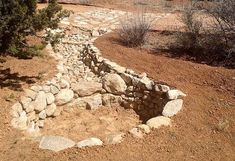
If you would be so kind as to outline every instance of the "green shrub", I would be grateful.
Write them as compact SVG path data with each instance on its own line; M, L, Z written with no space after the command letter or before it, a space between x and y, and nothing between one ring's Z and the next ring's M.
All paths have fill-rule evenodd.
M21 53L24 58L28 54L32 52L32 47L28 46L26 40L26 36L36 34L37 31L40 31L46 28L56 28L60 20L65 17L69 16L69 12L61 9L63 8L59 4L58 6L57 0L50 0L47 7L40 10L36 10L37 0L0 0L0 51L6 53L18 56L20 56ZM36 54L34 51L32 55Z
M45 39L48 43L49 41L53 48L55 45L55 44L59 43L60 39L64 37L64 34L59 32L55 32L50 30L48 30L46 31L46 35Z

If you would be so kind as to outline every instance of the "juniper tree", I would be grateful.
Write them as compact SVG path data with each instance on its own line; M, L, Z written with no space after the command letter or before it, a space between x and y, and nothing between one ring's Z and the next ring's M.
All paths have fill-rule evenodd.
M0 51L11 54L18 54L24 47L24 49L28 47L26 43L26 36L34 34L38 31L40 31L48 27L53 28L57 27L57 25L61 18L68 16L68 12L62 10L62 6L58 5L57 0L50 0L47 7L37 11L37 0L0 0Z

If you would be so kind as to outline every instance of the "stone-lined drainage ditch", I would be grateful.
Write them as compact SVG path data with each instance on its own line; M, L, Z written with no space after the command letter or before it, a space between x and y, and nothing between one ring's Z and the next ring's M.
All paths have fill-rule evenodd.
M149 78L146 73L138 74L132 70L121 66L107 59L103 58L100 51L95 47L93 43L95 39L110 30L106 28L93 29L81 28L76 25L71 28L68 22L63 22L67 26L53 32L64 32L68 33L72 30L73 34L67 34L55 48L55 53L49 44L47 48L50 52L58 61L57 69L59 73L51 80L46 82L42 85L34 85L29 89L25 89L25 95L16 103L12 107L11 114L13 118L11 122L13 127L23 131L32 137L40 138L39 148L48 149L55 151L59 151L71 147L76 146L80 148L90 146L120 143L125 138L125 133L129 133L135 137L142 138L153 129L163 126L171 126L171 117L175 115L181 110L183 103L181 97L186 95L182 92L165 84L160 83ZM117 132L120 128L110 132L106 137L99 138L94 134L88 138L83 138L76 143L71 140L75 139L54 135L43 135L42 128L46 131L44 127L46 123L60 118L61 113L73 109L85 110L92 113L96 110L103 108L109 108L114 109L118 107L134 111L140 120L131 121L130 129L127 129ZM73 116L66 121L72 122ZM122 118L125 122L125 117Z

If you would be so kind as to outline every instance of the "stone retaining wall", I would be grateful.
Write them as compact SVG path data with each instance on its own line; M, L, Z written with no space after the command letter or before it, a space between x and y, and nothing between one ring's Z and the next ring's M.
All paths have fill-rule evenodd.
M116 96L121 96L121 105L127 108L131 108L135 110L144 120L154 117L158 115L161 115L165 105L170 101L178 99L178 96L186 96L182 92L170 87L165 84L161 84L148 77L146 73L138 74L132 70L121 66L109 60L102 57L100 51L91 43L84 45L84 50L81 56L83 61L92 71L103 79L103 87L107 92L115 95ZM117 91L108 90L105 87L105 80L107 77L120 77L119 83L117 78L117 80L112 80L117 84L121 84L123 90ZM174 98L168 94L173 92L175 96ZM125 83L122 84L121 78Z
M143 121L146 121L151 118L161 115L169 117L173 116L182 108L183 100L177 98L186 94L176 89L174 89L164 84L161 84L147 77L147 73L137 74L132 70L121 66L109 60L102 57L100 52L93 44L94 38L93 41L88 41L79 47L79 58L76 59L78 63L83 64L83 69L88 67L87 71L81 72L87 75L95 75L86 80L84 75L78 78L74 79L74 77L69 75L71 70L72 76L76 70L69 67L60 62L57 67L59 72L51 81L47 81L44 85L35 85L30 88L25 90L25 96L21 97L20 101L12 106L11 114L13 117L12 122L12 126L21 130L33 131L37 131L44 126L45 119L49 117L56 117L60 115L64 105L75 106L81 108L94 110L102 106L112 106L117 104L129 108L134 109ZM64 60L64 58L58 55L51 50L51 52L57 59ZM71 59L67 58L68 63ZM74 63L76 60L72 59Z
M158 128L161 126L167 126L171 124L169 117L175 116L181 109L184 101L178 97L186 96L184 93L165 84L160 83L148 77L146 73L138 74L132 70L121 66L109 60L102 57L101 53L94 45L94 41L97 37L102 35L106 32L111 31L111 28L106 28L109 23L104 28L100 26L99 30L92 28L81 30L81 26L84 27L88 26L77 20L85 15L78 17L74 17L74 27L69 26L70 22L67 20L62 22L66 27L52 32L54 33L75 30L72 34L67 34L62 38L60 43L55 46L56 52L53 51L50 45L46 47L58 62L57 68L58 72L52 80L45 82L41 85L35 85L28 89L25 89L25 95L21 97L19 101L13 105L10 113L13 118L10 124L15 128L25 131L33 137L41 135L39 129L44 127L44 123L47 118L59 117L65 106L91 110L95 110L103 106L113 106L120 105L129 108L134 109L144 123L128 131L134 136L141 138L143 134L149 133L151 128ZM87 22L99 13L103 16L95 21L89 22L91 26L97 26L97 20L101 26L106 25L100 20L109 19L108 13L114 17L111 21L116 21L115 15L124 15L119 11L100 10L89 13L83 13L88 17L86 20ZM55 137L45 137L41 141L40 148L47 148L46 145L53 144L53 147L57 147L57 139L68 142L68 139ZM77 147L88 146L86 141L95 143L91 145L100 145L102 141L92 138L81 142ZM121 140L124 134L116 134L118 135L107 136L112 144L114 139L116 143ZM75 145L69 141L69 147ZM117 142L116 137L119 138Z

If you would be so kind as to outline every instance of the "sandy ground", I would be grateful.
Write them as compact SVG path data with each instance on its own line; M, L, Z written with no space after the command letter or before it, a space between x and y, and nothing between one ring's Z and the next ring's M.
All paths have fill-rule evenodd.
M105 140L107 136L115 134L124 133L140 124L139 116L135 112L134 110L126 110L121 107L101 107L96 110L90 110L67 107L67 109L65 108L61 116L53 118L46 120L45 124L45 128L43 128L42 133L45 135L54 135L63 136L71 139L77 142L92 137L97 137L101 139L101 140Z

